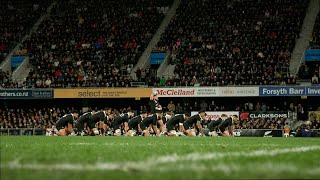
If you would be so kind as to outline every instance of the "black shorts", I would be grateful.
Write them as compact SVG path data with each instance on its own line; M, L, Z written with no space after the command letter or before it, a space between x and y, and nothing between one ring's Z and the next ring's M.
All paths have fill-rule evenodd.
M226 131L226 128L228 127L220 126L219 125L219 129L222 134L224 131Z
M60 129L64 129L65 127L60 125L56 125L56 128L59 132Z
M166 124L167 129L168 131L175 130L176 130L175 126L171 124Z
M91 119L87 121L87 126L91 129L96 128L96 124L93 119Z
M138 131L138 125L133 125L129 123L128 125L129 129L129 130L133 130Z
M212 132L216 130L216 128L215 127L210 125L210 124L209 122L208 127L209 131Z
M144 123L140 123L140 127L142 131L147 129L147 128L150 126Z
M84 130L84 123L81 123L77 122L75 126L78 132L80 132Z
M193 129L193 126L186 122L184 122L183 125L185 129L185 130L192 129Z
M114 130L121 129L121 124L112 124L112 126Z

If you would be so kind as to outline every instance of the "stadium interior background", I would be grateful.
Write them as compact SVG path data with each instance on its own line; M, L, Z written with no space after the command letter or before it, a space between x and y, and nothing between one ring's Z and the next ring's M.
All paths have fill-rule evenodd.
M0 180L87 179L149 179L153 180L226 179L319 179L320 171L320 0L0 0ZM156 93L159 98L159 102L165 112L194 114L188 120L184 114L168 120L172 114L166 114L160 119L157 113L143 119L141 116L130 118L131 112L124 114L130 108L136 115L145 110L150 114L151 104L155 113L160 107L154 98ZM102 112L103 108L112 108L113 112L106 111ZM73 118L78 115L72 110L78 110L80 118ZM91 110L99 113L84 113ZM155 137L141 137L150 135Z
M176 113L204 110L209 111L280 111L289 111L298 113L297 120L307 121L309 111L319 111L320 93L319 83L320 75L320 25L319 0L278 0L264 1L242 0L219 1L197 0L134 0L102 1L72 0L68 1L58 0L34 0L29 3L19 0L2 1L3 8L0 21L7 26L1 26L0 53L0 108L12 110L19 109L34 109L48 111L54 108L80 110L84 107L97 110L107 107L119 110L130 107L138 112L144 109L149 111L149 94L156 89L165 91L171 88L179 91L185 88L194 89L194 97L160 96L160 103L166 111L171 100L177 108ZM83 95L87 91L98 92L100 98L85 99ZM0 124L12 123L12 117L4 113ZM272 93L280 88L288 90L278 96ZM319 116L315 124L320 127ZM248 110L247 104L253 105ZM205 94L212 91L217 91L211 94ZM206 104L201 108L201 102Z

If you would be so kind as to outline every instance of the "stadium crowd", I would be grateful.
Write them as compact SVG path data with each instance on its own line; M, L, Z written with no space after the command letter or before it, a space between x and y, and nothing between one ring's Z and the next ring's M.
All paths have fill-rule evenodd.
M58 87L129 87L132 79L127 77L138 60L165 16L166 11L172 3L172 0L157 0L147 1L143 0L127 1L122 0L116 1L105 1L101 0L97 1L76 0L74 1L58 1L49 18L45 19L39 27L37 33L33 34L30 39L24 42L21 51L26 52L30 57L30 61L33 66L33 70L26 79L27 86L34 86L35 88Z
M320 47L320 13L318 13L316 21L314 26L313 37L312 41L310 43L310 48L319 49Z
M46 8L51 4L52 0L45 1L37 0L23 1L25 0L4 0L0 2L0 25L1 23L0 30L0 65L2 62L19 41L28 33L31 28L40 17L44 12L45 14Z
M222 2L203 0L182 1L175 16L170 23L157 46L160 51L171 50L170 64L176 64L175 75L167 79L160 79L151 76L150 69L138 69L137 74L138 80L128 76L165 16L171 5L173 0L103 1L71 0L73 1L58 1L48 18L41 23L37 32L31 35L30 39L24 42L18 54L23 55L28 55L33 68L26 80L17 82L7 81L0 86L6 88L23 88L104 87L131 87L131 82L144 81L149 86L195 86L248 85L275 85L296 84L296 78L288 73L289 61L295 42L298 37L309 0L292 1L288 0L256 1L226 1ZM34 0L26 8L31 7L35 9L36 13L27 13L28 16L37 17L39 9L45 10L43 3ZM314 37L317 44L319 35L315 29ZM33 18L27 18L30 25ZM1 48L8 46L3 42ZM2 16L3 21L9 19ZM10 5L10 1L4 3Z
M172 50L171 64L176 64L175 75L171 80L174 85L191 86L197 84L201 86L234 85L266 85L295 84L295 78L287 73L289 65L290 54L294 47L296 38L298 38L308 2L307 0L292 1L288 0L256 1L200 1L193 0L189 1L182 1L174 19L171 22L163 35L158 45L158 50Z

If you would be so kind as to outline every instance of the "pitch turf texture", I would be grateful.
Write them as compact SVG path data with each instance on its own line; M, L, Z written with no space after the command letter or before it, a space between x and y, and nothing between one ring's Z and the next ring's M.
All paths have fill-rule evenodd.
M58 180L65 179L145 179L160 180L173 179L177 180L184 179L246 179L250 178L259 179L296 179L301 178L320 179L320 140L309 138L240 138L178 137L9 137L1 136L1 180L22 179L54 179Z

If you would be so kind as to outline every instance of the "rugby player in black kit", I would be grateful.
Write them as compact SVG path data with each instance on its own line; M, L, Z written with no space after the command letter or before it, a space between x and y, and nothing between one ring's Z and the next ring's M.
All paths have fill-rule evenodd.
M67 114L62 117L56 122L56 125L57 133L55 133L59 136L67 136L67 135L72 133L73 131L73 125L74 121L78 118L79 113L76 111L74 111L69 114Z
M162 107L159 103L159 99L156 92L155 92L151 94L150 99L149 106L150 104L150 113L152 114L156 113L156 111L162 110Z
M234 124L238 123L238 116L236 115L232 115L232 116L227 118L223 121L222 122L219 126L219 130L221 131L221 135L224 136L232 136L233 138L234 134Z
M217 131L216 131L219 125L225 120L226 120L227 116L226 114L222 114L220 118L216 120L212 120L208 125L209 132L208 135L211 136L215 137L219 135L218 134Z
M114 132L114 136L121 136L121 125L124 124L124 131L127 132L128 130L128 123L129 119L131 119L134 115L133 111L129 110L131 111L126 112L128 113L123 113L116 117L115 117L113 122L112 125Z
M136 135L137 132L142 132L141 128L140 127L140 123L143 119L147 117L147 113L146 111L142 111L140 115L136 116L129 120L128 124L129 128L127 134L127 136L132 136Z
M162 121L158 121L157 126L158 130L159 128L161 132L160 135L165 135L167 134L166 131L167 133L166 128L166 122L168 122L172 117L170 113L168 112L167 112L163 114L161 120L162 118Z
M168 136L176 136L177 134L176 129L176 125L180 124L179 125L179 132L185 132L183 124L185 120L188 120L190 116L189 114L177 114L173 116L170 120L166 122L166 126L168 134Z
M183 125L185 129L187 135L190 136L196 136L196 130L194 129L198 128L201 132L202 129L202 126L200 122L200 121L204 120L207 114L206 115L205 111L200 111L199 113L192 116L187 120L183 123Z
M102 135L104 135L104 133L108 128L105 127L105 125L108 125L111 111L111 109L107 109L105 110L96 112L92 117L92 118L94 122L95 123L99 123L98 126L100 132L98 132Z
M156 113L149 116L142 120L140 124L140 127L142 131L144 136L149 136L150 134L149 126L152 125L153 130L156 134L158 137L160 134L160 132L157 127L157 123L159 123L161 127L162 125L163 127L162 115L163 117L163 112L161 110L157 110Z
M87 126L89 129L89 135L99 135L99 131L98 130L95 126L96 123L94 122L93 117L93 112L87 112L80 116L78 121L76 122L76 126L78 135L82 135L82 136L86 134L85 131ZM86 123L86 127L84 126Z

